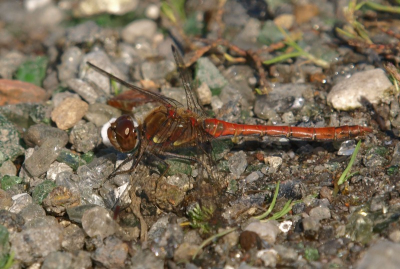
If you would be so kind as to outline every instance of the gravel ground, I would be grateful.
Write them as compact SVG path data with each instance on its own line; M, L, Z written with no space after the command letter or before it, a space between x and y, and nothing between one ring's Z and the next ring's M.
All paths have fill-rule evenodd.
M400 77L396 67L400 61L400 33L399 8L382 1L355 7L355 1L211 1L199 1L47 0L2 0L0 8L0 268L361 268L398 268L400 247L400 188L398 170L400 155L398 136L400 124L400 109L397 89ZM131 154L117 152L107 139L106 127L129 109L140 123L157 104L145 96L134 93L87 65L88 61L121 79L186 104L186 99L171 50L172 43L185 54L185 62L190 63L197 94L208 116L235 123L313 127L356 125L373 128L373 132L353 140L320 142L271 137L241 137L213 141L213 150L199 155L199 146L179 148L170 152L196 157L199 162L145 157L133 172L109 176ZM344 181L340 178L349 164L352 164ZM120 171L131 168L132 162L127 162ZM123 98L114 98L121 91Z

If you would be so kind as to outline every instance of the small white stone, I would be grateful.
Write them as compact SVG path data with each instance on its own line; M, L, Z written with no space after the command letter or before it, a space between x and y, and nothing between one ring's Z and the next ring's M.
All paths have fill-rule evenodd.
M380 102L391 88L392 84L386 76L384 71L381 69L374 69L356 73L348 79L344 79L338 83L332 88L327 97L328 103L336 109L345 111L357 108L363 106L366 101L372 104L376 104Z
M252 222L244 229L248 231L252 231L256 233L264 240L271 244L275 244L276 238L280 231L278 227L279 222L271 220L270 221L264 222Z
M203 105L207 105L211 104L212 98L212 93L210 89L206 83L204 81L196 90L199 100L202 106Z
M133 22L127 25L123 30L121 35L123 40L128 43L135 43L136 39L141 36L145 37L149 39L152 39L155 34L157 30L157 25L154 21L147 19L142 19L140 20L136 20Z
M159 18L160 13L160 9L158 5L152 4L151 4L146 8L145 13L145 14L147 18L155 20Z
M282 158L277 156L268 156L264 158L264 162L267 164L268 164L273 168L278 169L282 164Z

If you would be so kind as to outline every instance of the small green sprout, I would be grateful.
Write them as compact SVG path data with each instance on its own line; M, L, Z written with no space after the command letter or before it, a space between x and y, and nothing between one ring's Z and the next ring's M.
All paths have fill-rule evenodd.
M350 174L349 173L353 165L356 158L358 152L361 146L361 140L359 140L353 153L347 167L346 168L343 172L336 185L335 184L334 195L338 194L339 189L337 188L354 175L358 173L359 172L355 172Z
M262 222L266 222L270 220L276 220L283 217L284 216L291 210L294 204L301 202L301 200L299 201L293 202L291 199L287 201L282 209L278 212L277 212L270 217L266 219L265 219L273 210L275 206L277 198L279 191L280 182L278 182L276 187L272 201L267 211L262 214L258 216L253 217L253 218L261 221Z
M270 64L286 60L293 57L304 57L315 64L324 68L328 68L330 65L328 62L316 57L313 55L303 50L290 36L282 27L278 26L277 27L281 33L285 36L285 42L288 46L292 47L295 51L293 52L278 56L270 60L265 61L262 63L266 64Z
M201 207L197 204L195 208L188 213L190 220L191 218L190 225L193 228L199 228L202 232L206 232L205 233L210 231L209 221L212 217L214 213L215 209L212 207L208 208L203 206L204 207Z

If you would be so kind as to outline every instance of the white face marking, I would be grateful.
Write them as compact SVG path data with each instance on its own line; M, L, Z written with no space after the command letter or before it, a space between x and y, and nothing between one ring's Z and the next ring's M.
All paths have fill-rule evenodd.
M125 131L125 135L128 135L130 133L130 129L128 128L126 128Z
M113 118L108 121L108 122L104 124L101 130L101 135L103 142L104 145L111 147L112 145L108 137L107 132L108 128L110 127L112 122L115 122L116 118Z

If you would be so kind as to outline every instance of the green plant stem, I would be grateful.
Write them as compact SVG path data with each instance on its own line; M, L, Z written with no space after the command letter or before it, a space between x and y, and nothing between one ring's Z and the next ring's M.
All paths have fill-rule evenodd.
M350 160L346 168L343 172L338 181L336 185L335 183L334 196L338 193L339 189L338 187L341 185L353 175L356 173L353 173L349 175L348 175L356 158L358 152L361 146L361 140L359 140L354 151Z
M202 248L206 246L210 243L216 239L234 231L238 229L239 228L229 228L231 229L224 230L224 231L214 235L210 237L204 241L203 242L199 247L196 252L193 256L192 259L195 259L198 253Z
M393 13L400 13L400 7L394 6L382 5L377 3L371 2L362 2L356 6L356 8L357 10L361 8L364 4L365 5L377 11Z
M280 182L278 180L274 194L273 199L267 211L262 214L258 216L253 217L254 219L261 220L268 216L272 211L275 205L279 191Z
M277 27L279 30L285 37L287 41L285 43L289 46L293 47L300 55L308 59L315 64L324 68L329 68L330 64L327 62L319 58L318 58L311 54L303 50L288 34L282 27L278 26Z
M270 65L279 62L284 61L288 59L298 57L304 55L300 52L297 51L295 52L288 53L275 57L274 58L263 62L263 64Z
M353 153L348 165L342 174L338 181L338 186L339 186L345 182L349 177L347 176L350 171L355 160L358 152L361 146L361 140L359 140Z
M278 212L273 215L269 218L265 220L260 221L262 222L266 222L270 220L276 220L282 217L288 213L291 209L293 205L293 204L291 199L287 201L281 211Z

